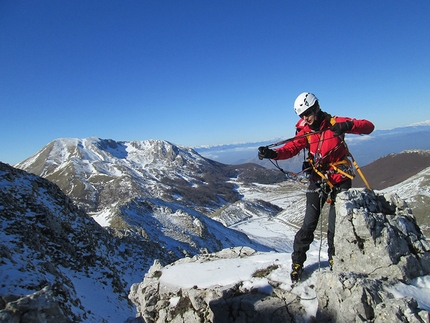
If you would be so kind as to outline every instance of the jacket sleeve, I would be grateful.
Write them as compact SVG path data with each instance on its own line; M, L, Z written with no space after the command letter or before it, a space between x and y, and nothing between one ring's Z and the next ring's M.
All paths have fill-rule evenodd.
M353 126L351 130L346 133L359 134L370 134L374 129L374 124L371 122L367 120L361 119L362 120L357 119L342 117L337 117L336 120L337 123L348 121L352 121L353 122Z
M300 137L288 142L283 146L280 148L274 150L278 153L278 157L274 160L279 160L288 159L296 155L303 149L307 147L308 143L304 131L299 131L296 136L296 137Z

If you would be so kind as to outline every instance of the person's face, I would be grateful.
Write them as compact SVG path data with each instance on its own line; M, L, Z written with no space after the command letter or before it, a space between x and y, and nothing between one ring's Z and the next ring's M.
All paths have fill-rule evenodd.
M316 120L317 119L316 114L317 111L313 111L313 109L310 109L304 112L301 116L304 121L309 125L312 125Z

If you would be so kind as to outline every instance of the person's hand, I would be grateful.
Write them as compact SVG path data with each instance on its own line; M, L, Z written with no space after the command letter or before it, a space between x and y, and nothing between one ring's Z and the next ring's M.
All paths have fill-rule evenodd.
M346 132L351 130L354 124L353 121L348 121L344 122L336 123L329 129L335 133L335 136L340 136L344 134Z
M266 146L262 146L258 148L258 156L261 161L263 158L267 158L272 159L277 158L278 155L277 152L271 149L270 149Z

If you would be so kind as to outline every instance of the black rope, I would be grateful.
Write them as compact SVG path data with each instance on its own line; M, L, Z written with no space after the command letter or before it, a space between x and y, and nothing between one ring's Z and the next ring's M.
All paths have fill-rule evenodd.
M297 173L292 172L290 171L286 171L280 167L277 160L273 161L274 160L270 159L269 160L276 168L289 177L296 178L301 174L310 169L308 168ZM312 168L311 166L310 168Z

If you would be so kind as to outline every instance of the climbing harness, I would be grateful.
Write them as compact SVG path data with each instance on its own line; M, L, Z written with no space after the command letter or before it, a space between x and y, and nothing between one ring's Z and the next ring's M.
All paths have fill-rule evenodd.
M286 171L280 167L276 159L275 162L271 159L269 159L272 164L278 169L285 174L290 178L297 178L300 174L307 173L311 171L315 172L318 176L324 180L331 189L334 187L326 175L335 172L339 173L344 176L352 180L356 176L342 169L342 166L346 166L347 168L351 168L351 162L348 158L352 159L352 164L357 172L359 174L369 191L373 191L370 186L361 169L351 153L346 143L342 137L341 140L340 144L343 144L348 152L344 159L336 162L320 165L318 161L309 157L303 164L302 171L295 173L290 171ZM312 134L323 133L324 129L323 131L321 131L310 133L304 135L289 139L276 143L266 146L269 148L281 145L293 140L296 139L307 137L309 138ZM338 149L341 146L339 145L332 150L324 157L326 157ZM327 169L324 174L320 168L322 165L324 169ZM325 140L323 137L320 141L319 146L321 145L321 142ZM333 170L329 170L330 167Z
M323 172L319 170L317 166L310 159L310 162L313 168L313 171L323 179L332 190L334 186L330 181L326 175L332 173L336 172L352 180L355 178L355 175L347 172L348 171L342 170L339 166L347 165L350 169L351 162L347 157L351 158L353 164L357 172L360 176L365 184L368 190L372 192L373 191L370 186L359 166L352 155L348 149L348 153L344 160L332 163L328 163L326 167L333 169L331 170L327 170L324 175Z

